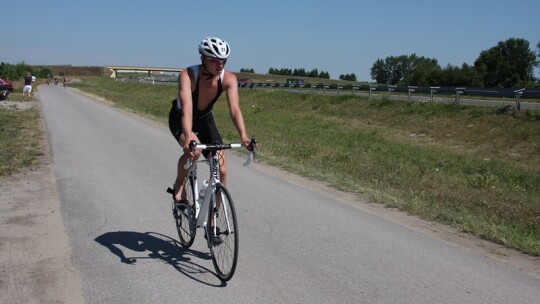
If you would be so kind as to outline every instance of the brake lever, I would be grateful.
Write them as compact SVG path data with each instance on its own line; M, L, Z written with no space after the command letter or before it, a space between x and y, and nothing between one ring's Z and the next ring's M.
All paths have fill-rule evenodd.
M248 167L255 158L255 156L254 158L255 152L251 151L248 153L248 157L246 161L243 165L244 167Z
M245 167L249 166L250 165L252 161L257 162L256 156L257 152L257 143L258 145L257 139L253 137L249 146L248 147L248 151L249 151L247 160L246 161L243 165Z

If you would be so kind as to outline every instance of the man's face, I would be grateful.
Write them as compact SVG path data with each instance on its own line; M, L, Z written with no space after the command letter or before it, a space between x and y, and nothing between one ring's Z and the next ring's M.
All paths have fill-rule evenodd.
M227 61L226 59L224 60L213 58L208 57L204 57L205 62L205 66L212 74L217 75L221 74L222 71Z

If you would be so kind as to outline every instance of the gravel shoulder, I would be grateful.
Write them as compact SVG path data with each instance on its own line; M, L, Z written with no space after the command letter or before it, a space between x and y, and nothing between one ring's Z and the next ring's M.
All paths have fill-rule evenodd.
M57 194L52 159L49 150L43 118L41 124L45 137L43 144L44 155L39 158L38 164L22 172L0 180L0 303L84 303L81 291L81 284L79 275L71 260L71 249L60 209L60 201ZM17 108L25 108L33 106L40 107L39 101L29 102L19 102L7 101L0 105Z

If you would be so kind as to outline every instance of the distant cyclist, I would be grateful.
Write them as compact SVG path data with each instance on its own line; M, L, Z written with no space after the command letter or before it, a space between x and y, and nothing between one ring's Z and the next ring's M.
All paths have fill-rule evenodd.
M250 138L247 134L241 110L236 77L233 73L223 70L231 51L228 43L218 38L208 37L201 41L198 48L201 60L201 64L191 66L182 71L178 78L179 89L178 98L173 101L169 116L169 126L172 133L175 138L183 148L184 154L179 158L177 176L174 187L175 192L174 197L176 202L185 203L185 192L182 188L187 171L184 167L188 158L196 160L200 155L200 151L192 152L189 147L190 140L205 144L223 143L211 110L223 91L226 93L230 115L244 145L248 147L250 143ZM224 185L226 182L226 163L223 151L219 151L220 167L220 180Z

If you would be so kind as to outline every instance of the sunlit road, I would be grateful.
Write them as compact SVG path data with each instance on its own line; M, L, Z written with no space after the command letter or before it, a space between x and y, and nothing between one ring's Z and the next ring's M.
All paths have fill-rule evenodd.
M179 149L165 126L140 119L83 96L68 88L42 85L39 89L51 147L64 221L73 251L72 260L80 273L84 298L89 303L403 303L537 303L540 298L540 280L489 258L378 216L342 199L336 199L320 190L281 178L257 164L247 168L242 167L243 158L229 154L229 188L236 203L240 227L240 256L236 274L228 284L222 284L215 275L210 256L200 232L191 250L178 247L174 241L177 237L170 209L170 197L164 190L173 182Z

